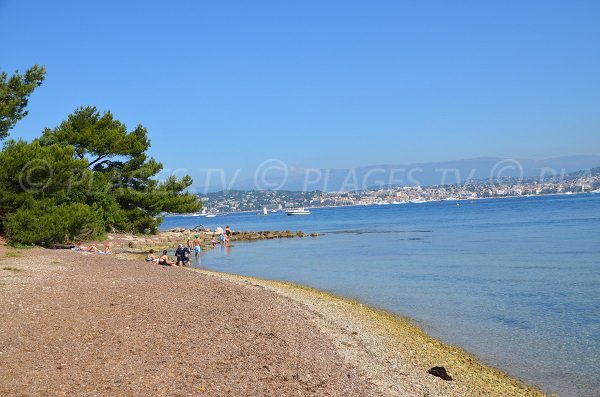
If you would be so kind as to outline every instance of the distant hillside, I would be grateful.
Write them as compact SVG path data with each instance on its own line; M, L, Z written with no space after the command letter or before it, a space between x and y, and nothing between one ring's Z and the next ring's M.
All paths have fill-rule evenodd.
M596 167L588 170L581 170L574 172L570 173L569 175L574 177L593 176L600 176L600 167Z
M327 169L296 171L292 174L267 175L258 183L252 179L241 180L232 184L229 188L240 190L262 190L267 184L269 189L296 191L307 191L318 190L330 192L352 191L387 185L414 186L426 186L461 183L475 179L487 179L496 180L502 177L544 177L565 175L575 172L585 173L592 169L596 172L600 172L600 155L581 155L551 158L542 160L514 159L507 159L488 157L442 162L399 165L377 165L348 169ZM208 187L208 191L218 191L224 188L222 184ZM197 191L207 191L206 187L196 186Z

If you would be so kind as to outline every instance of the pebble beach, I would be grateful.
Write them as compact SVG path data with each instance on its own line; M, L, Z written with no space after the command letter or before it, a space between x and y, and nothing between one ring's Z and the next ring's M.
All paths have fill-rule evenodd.
M234 396L540 396L538 390L483 364L467 353L431 338L408 320L353 301L301 286L196 269L170 268L145 263L133 255L119 252L107 255L35 248L17 250L3 246L0 252L0 315L2 322L0 338L0 395L173 395ZM454 380L445 381L426 372L433 366L444 366Z

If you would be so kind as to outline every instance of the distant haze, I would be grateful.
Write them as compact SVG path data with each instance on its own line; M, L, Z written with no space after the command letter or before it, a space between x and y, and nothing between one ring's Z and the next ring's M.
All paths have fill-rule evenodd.
M253 178L239 178L236 174L226 175L218 170L207 170L194 176L195 181L192 190L202 193L224 190L282 190L305 191L319 190L332 192L358 190L387 185L404 186L425 186L462 183L475 179L488 179L496 181L503 177L533 177L558 176L577 171L589 169L600 166L600 155L581 155L551 158L542 160L514 159L487 157L451 161L392 165L376 165L345 169L335 169L313 168L295 169L278 160L269 160L257 168Z

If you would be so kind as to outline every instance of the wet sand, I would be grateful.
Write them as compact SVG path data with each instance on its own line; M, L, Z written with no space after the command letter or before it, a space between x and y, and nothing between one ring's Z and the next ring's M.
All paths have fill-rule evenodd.
M125 255L85 254L68 250L46 250L39 248L16 250L3 248L0 252L0 395L116 395L286 396L389 396L542 395L536 390L479 363L470 355L432 339L404 319L317 291L293 285L205 271L163 267L133 260ZM455 380L448 382L427 374L427 368L443 364Z

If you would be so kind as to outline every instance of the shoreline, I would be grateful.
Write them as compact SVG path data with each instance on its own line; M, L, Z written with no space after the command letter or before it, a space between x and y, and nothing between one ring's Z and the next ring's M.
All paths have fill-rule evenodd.
M3 246L0 273L0 314L7 320L0 338L0 365L7 370L0 377L0 392L18 390L32 394L82 393L91 383L99 394L112 394L121 388L135 394L152 386L169 394L184 387L170 372L189 371L189 366L203 368L205 379L197 385L185 379L185 386L199 395L267 395L287 389L291 395L321 395L329 395L410 396L543 396L540 391L480 362L471 354L430 337L408 319L365 305L360 302L297 284L267 280L195 268L168 268L144 263L130 254L99 255L63 250L27 249L19 250ZM444 381L427 373L432 366L444 366L454 381ZM116 368L125 373L133 386L120 381L105 390L97 388L112 379L124 376ZM156 352L157 346L173 343L172 338L178 343ZM349 377L336 375L332 378L331 373L347 373ZM144 362L152 363L156 368L149 369ZM225 360L222 355L229 351L231 355ZM184 335L180 324L187 324ZM148 346L148 334L154 342ZM239 367L239 360L248 363Z
M411 204L421 204L443 202L462 202L478 200L510 199L527 198L539 198L557 196L591 195L600 194L598 191L589 191L587 192L557 193L552 193L529 195L515 195L487 197L474 197L454 199L450 200L446 198L442 199L431 200L415 203L410 202L400 203L389 202L361 204L335 205L313 206L309 206L303 207L309 209L334 208L384 206L391 205L395 206ZM222 217L230 215L243 214L251 214L259 212L261 210L251 210L237 211L218 213L216 217ZM187 217L200 219L206 216L194 216L178 214L168 214L169 217ZM276 210L280 213L286 210L284 209L280 210ZM159 231L165 231L159 228Z
M488 364L483 363L474 355L459 347L450 345L432 337L415 324L411 318L370 306L356 299L337 295L308 286L291 282L265 279L199 268L188 267L187 270L238 283L255 285L294 301L312 314L310 320L335 341L337 348L347 360L360 367L379 388L395 395L415 395L472 396L545 396L540 390ZM448 383L428 374L426 370L435 366L443 366L454 379ZM435 391L421 389L422 385L435 380ZM414 380L412 385L403 384L407 376Z

